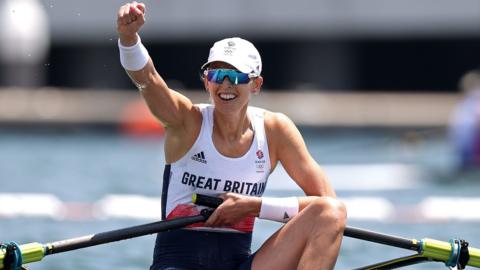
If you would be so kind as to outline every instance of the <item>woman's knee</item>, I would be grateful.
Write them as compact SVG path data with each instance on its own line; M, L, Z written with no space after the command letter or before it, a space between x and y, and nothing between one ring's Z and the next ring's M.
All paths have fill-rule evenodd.
M339 231L343 231L346 225L347 213L345 205L340 201L334 198L328 197L321 197L316 199L305 209L308 215L308 219L313 221L314 220L319 224L325 225L330 226L334 229Z

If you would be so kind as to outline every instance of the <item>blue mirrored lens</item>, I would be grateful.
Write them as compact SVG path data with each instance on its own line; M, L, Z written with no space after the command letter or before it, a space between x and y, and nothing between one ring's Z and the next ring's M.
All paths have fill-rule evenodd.
M250 79L248 75L249 74L239 72L235 70L227 69L211 69L213 70L208 70L207 77L208 81L213 82L220 84L224 81L225 77L227 77L232 84L243 84L248 83Z

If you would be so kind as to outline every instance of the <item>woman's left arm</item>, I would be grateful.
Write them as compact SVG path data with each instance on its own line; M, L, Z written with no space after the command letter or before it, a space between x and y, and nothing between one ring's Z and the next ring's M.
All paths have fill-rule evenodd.
M300 132L293 122L285 115L279 113L270 113L266 120L267 136L268 136L270 152L274 159L280 162L290 177L297 183L307 196L303 197L298 197L299 203L299 210L301 210L309 204L314 199L320 196L336 197L334 190L320 166L313 158L310 154L307 148L304 140Z

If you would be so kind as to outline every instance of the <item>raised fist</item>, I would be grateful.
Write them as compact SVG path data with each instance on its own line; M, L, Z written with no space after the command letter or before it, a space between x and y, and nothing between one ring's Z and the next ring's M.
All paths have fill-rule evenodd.
M136 35L139 30L145 22L145 3L139 3L135 2L128 3L120 7L118 12L117 19L117 30L120 36L121 40L126 42L136 40Z

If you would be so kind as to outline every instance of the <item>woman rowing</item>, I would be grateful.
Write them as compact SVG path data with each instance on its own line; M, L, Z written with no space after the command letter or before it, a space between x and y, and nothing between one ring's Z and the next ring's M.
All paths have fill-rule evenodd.
M147 103L152 113L162 122L166 129L165 144L165 156L166 162L162 194L162 216L167 219L198 214L201 209L192 203L191 197L193 193L216 195L224 200L205 223L174 231L158 233L151 270L181 269L333 269L339 252L346 218L346 210L342 203L335 199L336 195L319 166L309 153L300 132L286 115L248 106L251 95L259 93L263 82L261 57L252 43L240 38L228 38L216 42L211 49L207 61L201 68L202 80L211 100L212 105L194 104L186 97L171 89L157 72L147 51L141 42L138 32L145 21L145 7L143 3L131 2L119 8L117 22L121 63ZM305 193L305 197L270 198L262 197L268 177L279 161L286 171ZM252 255L250 249L255 217L284 222L283 226L276 232Z

